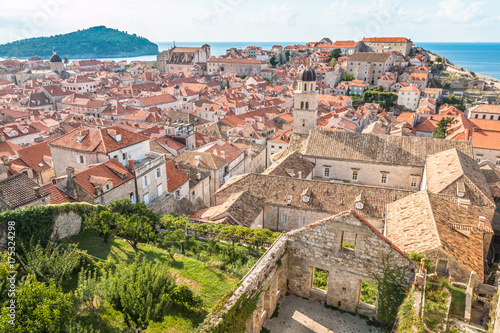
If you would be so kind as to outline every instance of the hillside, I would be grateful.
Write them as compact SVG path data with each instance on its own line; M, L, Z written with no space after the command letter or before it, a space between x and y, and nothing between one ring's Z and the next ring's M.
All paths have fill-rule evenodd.
M42 37L25 39L1 45L0 46L0 57L9 58L24 58L37 56L48 60L51 56L54 47L60 57L79 58L127 57L149 55L154 55L158 54L158 46L147 39L142 37L102 26L98 26L87 29L49 37Z

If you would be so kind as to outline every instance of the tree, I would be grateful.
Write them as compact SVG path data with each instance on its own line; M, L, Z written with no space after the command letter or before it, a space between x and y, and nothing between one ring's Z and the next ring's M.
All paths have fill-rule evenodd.
M99 319L99 313L102 306L102 300L104 293L102 279L97 276L97 271L86 271L82 270L79 274L78 279L78 285L75 294L76 299L86 308L96 314L98 321Z
M124 314L124 321L129 328L132 328L132 322L139 328L145 329L151 321L162 321L164 316L170 311L173 304L173 300L171 296L176 286L173 277L169 274L169 270L168 266L158 263L154 264L143 260L137 260L125 268L117 270L114 275L110 275L105 279L104 284L106 292L106 298L114 308Z
M338 59L341 55L341 50L337 48L337 49L332 50L328 57L328 62L331 62L333 58L334 59L337 61L338 61Z
M433 133L433 138L438 138L442 139L446 138L447 134L447 131L450 126L455 123L456 120L450 117L443 117L438 123Z
M142 240L147 240L151 235L151 224L148 218L137 214L133 214L133 215L125 219L123 226L121 230L120 235L124 237L131 245L137 251L137 244Z
M68 57L64 57L64 59L63 60L65 65L66 65L70 62L69 61Z
M275 66L279 63L275 55L274 55L270 58L269 62L272 67L277 67Z
M107 210L104 210L100 212L94 212L88 215L84 221L84 225L85 229L94 231L99 236L103 238L104 242L108 242L110 236L117 232L120 226L123 222L123 218L121 218L119 214L111 212Z
M38 281L43 282L48 282L53 281L60 286L65 279L69 278L72 273L80 266L81 260L81 256L77 251L75 253L76 245L72 244L67 247L63 247L54 243L50 243L44 248L39 244L28 249L24 249L25 253L20 259L22 271L24 273L35 276Z
M173 231L168 231L164 234L163 243L164 246L169 247L175 246L176 247L180 250L182 254L185 254L185 246L186 238L185 231L182 229L177 229Z
M377 269L368 271L369 276L375 281L378 286L377 307L377 317L383 324L390 325L394 323L399 307L405 299L406 292L408 285L406 278L406 274L407 266L399 264L393 257L394 250L392 250L385 254L382 254L381 263L378 270Z
M443 58L439 56L437 57L436 57L435 61L438 63L442 63L443 62Z
M337 60L335 59L331 59L330 62L331 67L334 68L336 66L337 62Z
M288 62L290 61L290 50L286 50L288 51L285 51L285 61Z
M354 76L351 74L347 74L347 73L343 75L341 79L343 81L352 81L354 80Z
M15 315L15 326L8 322L10 319L9 314L10 310L7 305L9 303L5 303L1 310L0 329L1 332L47 332L53 333L64 332L66 324L72 320L73 298L71 294L65 294L53 281L47 285L37 281L35 276L31 275L18 287L16 294Z

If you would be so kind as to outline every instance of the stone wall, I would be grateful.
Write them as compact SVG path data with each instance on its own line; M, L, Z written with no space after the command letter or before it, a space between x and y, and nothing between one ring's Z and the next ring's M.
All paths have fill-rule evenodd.
M71 211L67 213L65 212L59 214L55 216L54 221L54 229L51 236L51 239L54 240L62 239L77 235L78 235L81 229L82 221L82 217L78 214Z
M301 230L290 233L289 258L289 291L295 295L320 300L346 311L355 312L359 305L360 288L362 281L374 282L369 274L375 272L381 273L382 255L390 253L395 264L407 266L407 279L409 283L412 278L417 267L409 258L399 252L380 234L352 214L343 214L319 224L314 224ZM317 268L329 271L327 290L323 293L313 288L313 268ZM342 247L343 241L348 234L354 237L354 250Z

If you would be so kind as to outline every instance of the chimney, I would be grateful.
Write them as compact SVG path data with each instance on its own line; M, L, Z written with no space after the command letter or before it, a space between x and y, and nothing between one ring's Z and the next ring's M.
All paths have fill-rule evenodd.
M302 179L302 171L298 171L298 179Z
M0 134L0 143L6 142L5 134L2 132Z
M217 149L214 149L214 150L213 154L217 156Z
M66 188L64 192L69 196L74 199L77 199L77 194L76 185L74 180L75 176L75 169L72 167L68 167L66 168L67 176Z
M225 151L221 151L221 153L220 153L222 158L225 159Z
M5 165L7 165L9 160L10 159L6 156L1 156L2 163Z
M33 189L35 193L36 197L41 197L41 190L40 186L37 186L33 187Z
M134 162L133 159L129 159L128 162L129 170L131 171L135 170Z
M470 141L471 140L471 136L470 129L466 129L465 133L465 137L466 141Z
M460 206L468 209L469 208L471 203L469 199L462 198L458 198L458 205Z
M195 166L198 167L200 162L200 157L201 156L197 155L195 157Z

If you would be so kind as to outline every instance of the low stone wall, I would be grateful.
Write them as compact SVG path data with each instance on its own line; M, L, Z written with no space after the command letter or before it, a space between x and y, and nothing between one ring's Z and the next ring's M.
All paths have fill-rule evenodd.
M257 303L257 309L248 320L246 324L246 331L250 333L260 333L263 323L271 316L275 309L278 301L281 297L286 294L286 279L288 266L287 245L287 235L280 235L269 250L261 257L253 267L245 276L238 287L220 311L209 320L212 324L217 325L222 320L223 316L237 301L244 293L248 297L254 297L260 291L262 292Z
M52 240L57 240L66 238L80 234L82 223L82 217L78 214L72 211L60 213L54 217L54 228L51 237Z

